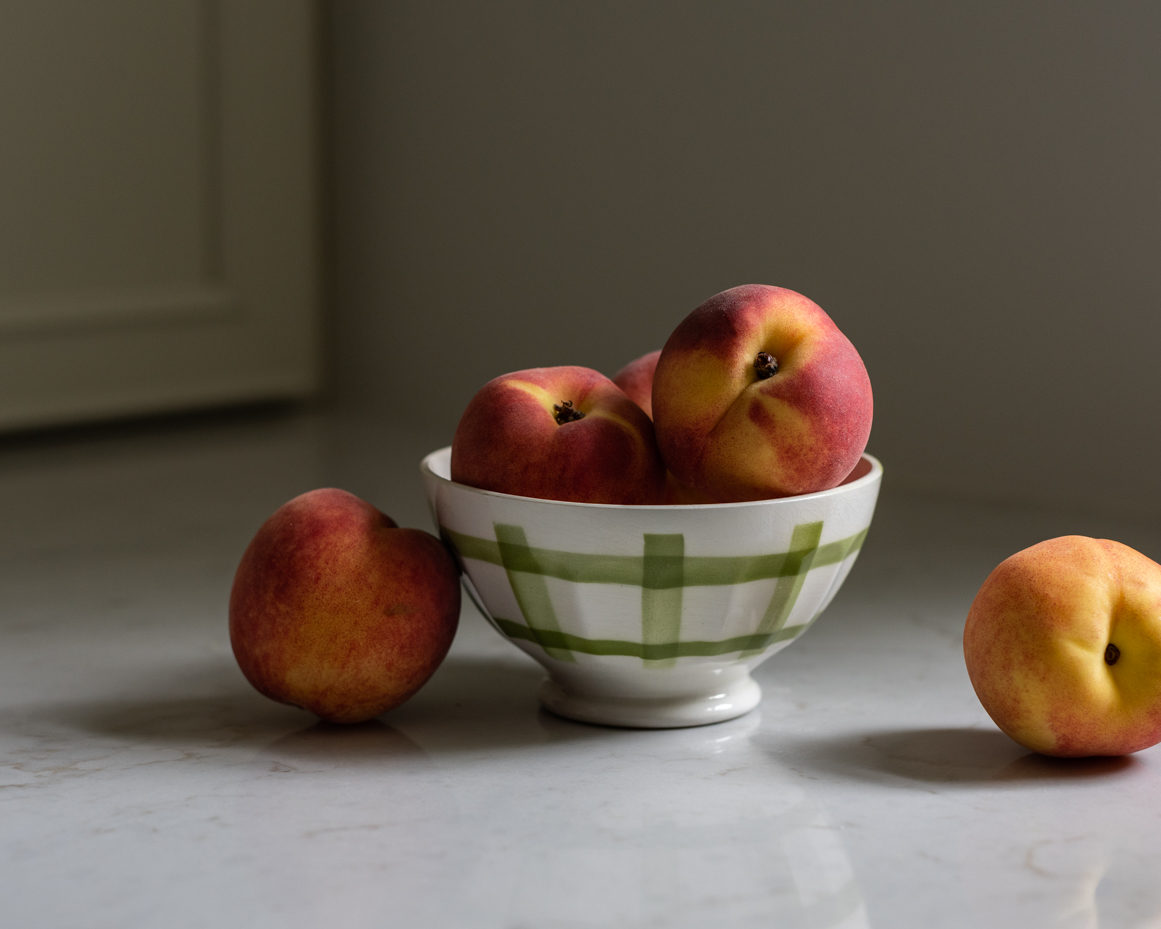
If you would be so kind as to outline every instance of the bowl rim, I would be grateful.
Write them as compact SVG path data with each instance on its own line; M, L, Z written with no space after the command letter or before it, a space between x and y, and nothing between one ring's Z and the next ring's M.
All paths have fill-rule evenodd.
M721 503L695 504L611 504L556 500L503 493L479 488L453 481L435 472L431 465L435 458L446 453L450 457L452 445L448 445L432 451L421 460L420 469L422 475L429 475L437 481L479 495L511 500L527 501L539 504L598 510L659 511L664 512L718 510L758 506L784 505L792 502L824 500L830 497L855 492L879 481L883 472L883 467L877 458L865 451L860 457L860 461L866 459L871 465L870 472L851 482L817 492L756 500Z

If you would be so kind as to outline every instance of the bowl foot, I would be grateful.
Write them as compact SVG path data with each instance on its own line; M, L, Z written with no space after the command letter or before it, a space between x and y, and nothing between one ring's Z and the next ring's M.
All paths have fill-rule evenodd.
M751 677L747 675L732 682L721 692L694 696L635 698L582 693L567 689L551 678L542 683L538 696L541 705L550 712L577 721L629 728L673 728L699 726L730 720L745 714L757 706L761 698L761 688Z

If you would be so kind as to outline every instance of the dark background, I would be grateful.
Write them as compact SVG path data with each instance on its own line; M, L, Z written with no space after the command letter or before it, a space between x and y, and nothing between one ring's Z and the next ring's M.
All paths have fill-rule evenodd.
M877 410L869 449L884 461L887 486L1151 518L1161 517L1155 465L1161 448L1156 412L1161 393L1158 247L1161 242L1161 6L1155 3L999 2L463 2L340 0L328 8L336 384L339 400L408 427L451 433L469 396L492 376L523 367L581 363L611 374L631 358L662 345L674 325L707 296L736 284L758 282L793 287L821 304L860 349L872 378Z

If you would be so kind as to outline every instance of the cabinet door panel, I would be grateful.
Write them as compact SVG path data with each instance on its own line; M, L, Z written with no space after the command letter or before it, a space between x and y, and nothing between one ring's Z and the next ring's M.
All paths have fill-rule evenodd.
M307 395L317 387L318 323L317 8L304 0L39 0L34 4L0 4L0 262L0 428L22 427L234 401Z

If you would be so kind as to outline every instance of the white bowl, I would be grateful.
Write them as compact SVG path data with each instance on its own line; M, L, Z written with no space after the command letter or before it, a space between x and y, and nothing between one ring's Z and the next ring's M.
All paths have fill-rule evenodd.
M663 728L708 724L741 716L759 703L761 692L750 671L803 633L828 605L854 563L871 521L883 473L879 461L867 454L844 485L817 493L745 503L668 506L625 506L561 502L489 492L450 481L450 446L431 453L420 464L424 485L440 535L456 555L467 592L494 628L548 669L538 698L547 710L576 720L628 727Z

